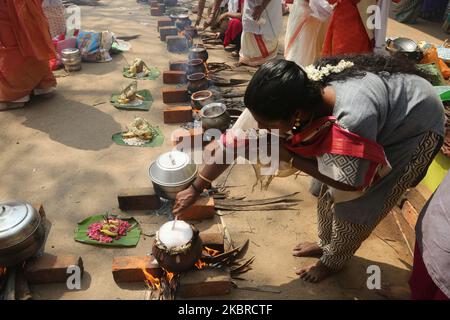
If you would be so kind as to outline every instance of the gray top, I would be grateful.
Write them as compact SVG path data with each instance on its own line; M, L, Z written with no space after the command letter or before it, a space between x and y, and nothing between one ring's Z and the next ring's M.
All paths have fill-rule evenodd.
M382 208L385 201L419 144L423 135L431 131L444 137L444 109L443 105L431 84L421 77L413 75L393 75L387 79L371 73L367 73L363 78L350 79L345 81L331 83L336 92L336 102L333 113L340 125L354 133L377 142L383 146L392 171L371 187L361 196L353 200L336 203L334 207L337 217L353 223L370 225L374 224L382 213ZM369 165L368 161L356 158L326 154L318 158L319 171L325 175L353 186L361 186Z
M430 276L436 284L446 296L450 298L450 204L450 172L446 177L439 187L420 213L416 226L416 233L417 243L421 252L424 263Z

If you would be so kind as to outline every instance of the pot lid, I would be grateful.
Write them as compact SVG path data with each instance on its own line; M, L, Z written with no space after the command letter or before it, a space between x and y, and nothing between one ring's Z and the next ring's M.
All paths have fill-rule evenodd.
M227 111L226 106L225 104L218 102L215 102L208 104L201 109L200 112L200 116L203 118L216 118L222 115Z
M192 240L194 234L191 225L181 220L177 220L175 221L170 221L162 225L158 232L158 238L161 243L165 245L167 249L171 249L180 247L186 244Z
M31 205L27 203L16 201L10 201L12 202L0 203L0 248L4 249L20 243L32 234L40 224L40 217L36 210Z
M191 161L189 155L183 152L177 151L170 151L159 156L157 160L151 164L149 171L150 177L153 182L165 186L177 186L183 184L192 179L197 173L197 168L195 164L191 164Z
M404 38L400 37L395 39L391 42L393 47L398 50L402 52L414 52L418 50L418 46L416 42L408 38Z

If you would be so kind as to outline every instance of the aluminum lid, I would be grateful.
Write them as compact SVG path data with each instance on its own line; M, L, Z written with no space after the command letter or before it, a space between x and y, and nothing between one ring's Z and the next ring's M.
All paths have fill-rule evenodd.
M32 234L40 224L40 216L31 205L23 202L15 201L9 201L11 202L0 203L0 248L4 249L20 243Z
M191 164L191 161L189 155L183 152L177 151L171 151L161 155L157 160L150 165L149 174L152 181L163 186L176 186L184 183L192 179L197 173L197 168L195 164Z

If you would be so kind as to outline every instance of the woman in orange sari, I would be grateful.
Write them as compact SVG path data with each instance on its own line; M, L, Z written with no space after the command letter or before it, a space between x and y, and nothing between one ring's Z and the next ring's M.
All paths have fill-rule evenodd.
M32 92L37 95L51 92L56 85L56 80L49 67L49 60L55 57L55 53L50 34L47 20L42 9L42 0L0 0L0 110L12 109L23 106L29 99Z

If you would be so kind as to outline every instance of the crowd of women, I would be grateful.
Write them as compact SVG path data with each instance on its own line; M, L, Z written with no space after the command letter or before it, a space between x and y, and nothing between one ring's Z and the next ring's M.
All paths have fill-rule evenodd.
M291 3L284 44L284 58L304 66L309 65L321 57L332 56L340 54L357 54L373 52L383 53L385 44L387 20L389 16L401 22L410 23L415 23L419 16L430 20L443 22L449 0L286 0L219 0L214 0L209 14L202 27L211 27L218 30L225 46L233 45L233 56L239 56L239 63L254 66L258 66L276 57L279 50L279 39L283 27L282 15L288 12L286 3ZM200 0L196 26L200 25L204 10L206 0Z

